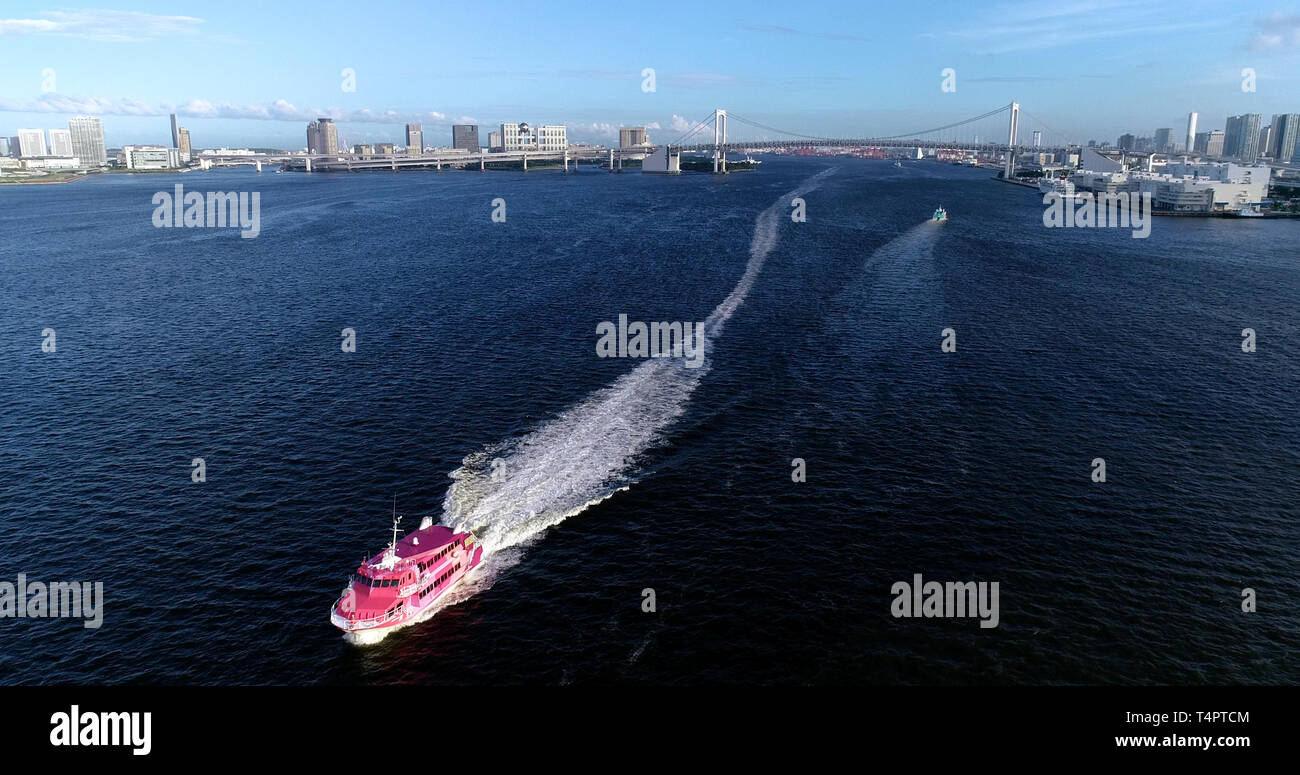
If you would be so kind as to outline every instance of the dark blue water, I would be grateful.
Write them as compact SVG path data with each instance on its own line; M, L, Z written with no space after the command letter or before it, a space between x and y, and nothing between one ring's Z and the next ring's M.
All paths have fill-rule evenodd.
M719 177L544 173L258 174L245 170L171 176L104 176L66 185L0 190L0 579L103 581L105 624L95 632L74 621L0 619L0 683L1293 683L1300 680L1296 485L1300 483L1300 223L1157 219L1147 240L1123 230L1044 229L1040 197L982 172L929 163L769 159L758 172ZM344 644L327 611L361 556L386 544L393 493L409 529L419 516L474 522L498 551L458 603L370 648ZM705 321L750 267L752 282L698 370L595 355L596 325L625 313L633 320ZM191 190L260 191L261 236L245 241L233 230L153 228L151 196L179 182ZM1000 582L1000 626L982 630L974 619L893 619L890 586L917 573L929 580ZM806 198L808 223L792 223L782 197L833 165ZM498 487L484 477L489 460L502 459L517 477ZM958 352L941 352L941 329L957 330ZM1241 329L1257 330L1258 351L1241 352ZM357 352L340 351L342 328L356 329ZM207 482L190 482L193 457L205 458ZM57 330L57 353L41 352L43 328ZM1241 612L1244 587L1257 590L1258 612ZM1106 459L1108 482L1091 481L1093 457ZM794 457L807 460L808 481L790 481ZM495 197L507 200L507 222L490 221ZM656 590L658 612L640 610L645 587ZM923 223L941 202L952 221Z

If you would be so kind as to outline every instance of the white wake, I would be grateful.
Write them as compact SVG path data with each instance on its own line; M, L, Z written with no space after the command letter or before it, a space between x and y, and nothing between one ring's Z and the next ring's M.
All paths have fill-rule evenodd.
M445 497L442 522L456 530L474 529L484 548L484 564L454 593L455 603L489 586L502 570L518 562L525 545L548 528L634 484L638 457L655 444L685 409L693 391L710 367L710 346L748 294L778 240L781 220L790 210L790 199L816 189L833 171L833 167L809 179L762 212L757 219L745 272L733 290L706 319L701 344L705 358L698 368L687 368L685 358L654 358L646 360L608 386L598 390L530 433L469 455L451 476L454 480Z

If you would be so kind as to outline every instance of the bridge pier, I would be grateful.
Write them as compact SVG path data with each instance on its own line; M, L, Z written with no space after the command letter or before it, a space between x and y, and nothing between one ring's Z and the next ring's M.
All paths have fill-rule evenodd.
M611 147L609 150L609 169L612 174L614 171L614 151Z
M260 160L256 160L255 162L256 166L256 172L261 174L262 170L262 164Z
M565 173L568 173L569 157L568 151L566 147L563 159L563 168Z
M1006 163L1004 167L1004 180L1009 180L1014 176L1015 168L1015 148L1017 140L1019 104L1013 101L1010 106L1008 146Z
M527 156L526 152L523 152L522 157L523 170L525 173L528 169L527 166Z
M716 175L720 172L725 174L726 114L725 109L715 109L714 146L714 167L713 171Z
M312 169L311 159L309 155L305 160L306 162L306 172L311 173Z
M480 170L481 172L485 170L485 155L481 150L480 155Z

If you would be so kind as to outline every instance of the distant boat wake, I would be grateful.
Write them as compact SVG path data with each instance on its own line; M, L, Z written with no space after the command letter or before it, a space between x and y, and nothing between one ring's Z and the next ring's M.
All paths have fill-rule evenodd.
M705 358L698 368L687 368L683 358L649 358L607 387L599 389L528 434L469 455L451 476L454 480L445 497L442 523L456 530L474 529L484 548L484 562L447 601L453 604L489 587L502 571L518 562L526 545L548 528L633 485L639 456L655 444L685 410L693 391L710 367L710 347L749 293L768 256L778 242L781 219L789 210L791 198L813 191L834 171L833 167L810 178L763 211L757 218L745 272L731 292L705 320L701 344Z

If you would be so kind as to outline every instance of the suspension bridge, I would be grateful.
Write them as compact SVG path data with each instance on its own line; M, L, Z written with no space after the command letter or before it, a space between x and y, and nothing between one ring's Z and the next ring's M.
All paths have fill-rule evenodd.
M1019 103L1013 102L949 124L901 134L854 137L815 136L781 129L718 108L685 129L673 142L626 148L572 146L561 151L516 150L506 151L441 151L419 154L304 154L212 155L202 157L202 167L248 165L278 164L307 171L351 171L414 168L480 168L507 164L527 170L529 161L560 164L566 172L581 163L606 165L610 171L621 170L625 159L645 158L648 163L663 163L665 171L672 171L674 158L679 160L682 153L712 153L714 172L726 173L727 154L766 150L808 148L906 148L963 152L1000 160L1006 177L1012 176L1017 155L1027 152L1057 152L1080 148L1080 144L1051 129L1020 107ZM728 123L733 120L759 136L755 139L733 140L728 137ZM1022 127L1022 116L1031 120Z

